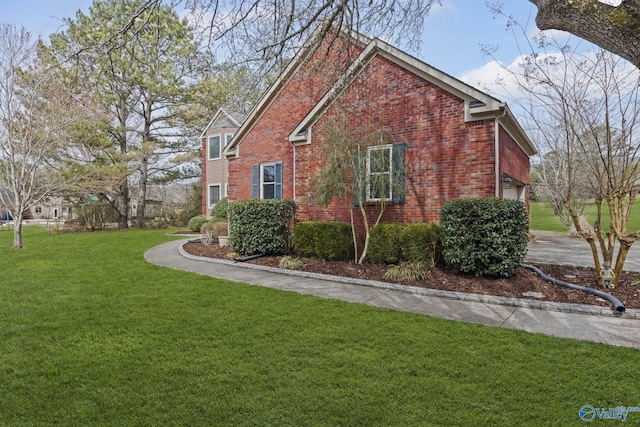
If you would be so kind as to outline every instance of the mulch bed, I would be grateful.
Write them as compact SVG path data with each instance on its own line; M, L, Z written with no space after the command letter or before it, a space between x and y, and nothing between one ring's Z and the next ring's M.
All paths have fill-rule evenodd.
M412 281L396 282L404 285L459 292L556 302L605 306L611 306L609 302L584 292L568 289L543 280L536 273L524 268L519 268L514 275L508 278L489 278L460 274L442 265L438 265L431 270L427 279L423 281ZM603 289L597 286L593 269L543 265L535 265L547 275L563 281L600 290L613 295L625 304L626 309L640 309L640 273L623 273L619 285L614 289ZM308 258L300 258L304 263L298 270L302 271L385 282L384 276L388 266L366 263L361 265L350 261L325 261ZM225 259L229 260L232 250L228 247L221 247L215 243L209 246L199 243L190 243L183 246L187 253L198 256ZM247 262L264 266L279 267L281 256L264 256ZM531 292L542 293L544 297L538 298L522 295Z

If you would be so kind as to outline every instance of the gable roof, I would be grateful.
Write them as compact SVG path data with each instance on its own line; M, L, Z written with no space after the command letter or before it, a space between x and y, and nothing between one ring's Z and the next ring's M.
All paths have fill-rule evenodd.
M219 108L205 128L203 130L199 138L205 137L207 132L212 129L219 128L227 128L231 127L236 128L240 128L243 122L246 117L246 115L242 113L232 111L228 112L223 108Z
M440 88L464 100L465 112L465 122L495 118L513 138L528 156L536 154L537 150L505 103L439 70L377 38L371 39L353 31L349 32L342 30L345 36L363 47L362 51L324 96L303 119L289 135L289 141L294 144L307 144L311 142L311 128L367 66L378 55L411 72ZM244 137L290 79L313 51L312 47L317 44L317 39L313 41L300 51L285 71L268 90L238 131L226 150L229 156L237 155L236 149Z

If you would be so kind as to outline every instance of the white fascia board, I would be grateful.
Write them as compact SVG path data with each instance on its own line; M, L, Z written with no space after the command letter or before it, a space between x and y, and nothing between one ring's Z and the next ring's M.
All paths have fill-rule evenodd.
M206 126L200 135L200 139L205 137L207 132L212 125L216 122L219 117L224 111L222 108L219 108L217 112L215 113L213 117Z
M507 104L504 104L505 114L501 117L497 118L498 122L513 139L524 152L530 157L539 153L535 146L510 110Z
M375 56L376 52L375 40L370 42L339 79L290 134L288 140L295 145L302 145L309 144L311 139L311 128L333 104L345 90L357 77L366 67Z

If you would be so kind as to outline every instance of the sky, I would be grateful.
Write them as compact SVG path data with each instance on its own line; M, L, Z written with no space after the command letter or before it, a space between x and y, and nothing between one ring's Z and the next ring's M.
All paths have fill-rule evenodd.
M435 4L425 22L420 51L410 53L434 67L481 89L481 85L494 79L500 64L508 65L514 63L519 56L518 42L522 45L524 38L517 39L512 31L507 31L507 21L505 17L493 15L484 0L440 0L440 4ZM74 17L77 10L87 12L93 0L0 0L0 22L21 25L30 31L46 40L49 34L65 29L63 18ZM504 13L512 16L526 28L526 32L531 35L538 31L534 23L537 8L529 0L504 0ZM492 57L486 56L480 46L492 46L497 48Z

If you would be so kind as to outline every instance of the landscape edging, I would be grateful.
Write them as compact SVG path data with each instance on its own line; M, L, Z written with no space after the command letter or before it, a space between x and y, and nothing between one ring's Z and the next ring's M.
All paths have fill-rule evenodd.
M179 246L178 251L183 257L194 260L210 262L294 276L312 278L330 281L391 290L424 296L443 298L447 299L507 306L570 313L612 317L621 317L633 319L640 319L640 309L626 309L623 315L609 307L605 307L582 304L560 303L505 297L448 291L410 286L386 282L375 281L294 270L251 264L247 264L235 261L191 255L184 250L185 243Z

